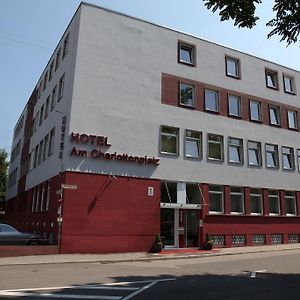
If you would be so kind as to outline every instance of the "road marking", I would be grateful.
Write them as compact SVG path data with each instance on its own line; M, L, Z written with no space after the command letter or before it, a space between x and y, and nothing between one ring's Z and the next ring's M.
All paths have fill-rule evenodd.
M142 293L144 291L157 283L159 281L155 281L151 283L146 286L143 287L137 291L127 296L128 297L123 298L123 300L127 300L132 298L138 294Z
M259 273L264 273L268 271L266 270L258 270L256 271L245 271L242 273L250 274L250 278L256 278L256 274Z
M140 288L130 287L115 287L104 284L102 285L83 285L65 286L55 287L35 288L13 289L7 290L0 290L0 294L2 292L17 292L36 291L41 291L46 290L44 291L53 290L72 289L98 289L117 290L130 290L134 291L139 289Z
M47 293L43 294L32 293L18 292L19 291L12 292L14 291L9 292L1 291L0 294L2 296L7 296L12 297L10 296L21 297L37 297L41 298L42 297L57 298L76 299L83 299L102 300L119 300L123 298L120 296L101 296L87 295L67 294L51 294Z
M155 281L156 282L173 281L177 279L175 278L167 278L165 279L154 280L138 281L123 282L109 283L108 283L102 285L109 286L122 285L126 285L140 283L151 283Z

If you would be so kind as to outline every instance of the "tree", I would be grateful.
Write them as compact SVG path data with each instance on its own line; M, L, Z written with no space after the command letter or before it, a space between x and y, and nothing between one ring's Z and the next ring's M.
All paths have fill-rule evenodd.
M5 199L5 195L7 180L8 167L8 163L7 159L8 155L6 151L4 149L0 149L0 201L4 201Z
M281 37L280 41L286 41L287 45L295 43L299 40L300 28L300 1L296 0L275 0L273 8L273 11L276 12L276 17L268 22L267 22L266 26L273 28L267 36L269 38L276 34ZM205 6L215 12L219 9L220 20L222 21L231 19L234 20L234 26L250 28L256 25L256 21L260 18L255 15L256 5L262 4L262 0L202 0L205 2Z

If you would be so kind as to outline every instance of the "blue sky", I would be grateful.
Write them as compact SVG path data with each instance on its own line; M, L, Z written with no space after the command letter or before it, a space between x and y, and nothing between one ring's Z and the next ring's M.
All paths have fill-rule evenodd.
M1 2L0 19L0 70L1 104L0 135L0 148L4 148L10 153L13 130L15 124L60 38L80 3L79 0L5 0ZM252 29L239 29L233 26L233 21L220 22L218 15L211 12L205 8L202 0L185 0L184 2L175 0L90 0L88 2L162 25L212 41L277 63L300 71L300 52L299 43L288 47L276 37L269 39L265 38L270 29L265 26L266 22L273 17L272 7L273 1L269 0L258 6L258 14L260 18L256 27Z

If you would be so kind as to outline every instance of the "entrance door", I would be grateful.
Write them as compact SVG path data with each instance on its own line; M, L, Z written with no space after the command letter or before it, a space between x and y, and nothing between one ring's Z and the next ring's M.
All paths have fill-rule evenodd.
M166 247L177 247L178 245L178 227L177 222L178 224L178 210L172 209L161 209L161 236Z
M198 222L198 211L196 210L185 210L185 247L198 247L199 245L199 236L198 227L199 229Z

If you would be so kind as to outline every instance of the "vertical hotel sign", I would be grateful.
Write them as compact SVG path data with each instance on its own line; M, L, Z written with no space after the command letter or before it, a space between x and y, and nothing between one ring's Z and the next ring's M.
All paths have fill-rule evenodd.
M66 123L67 117L65 116L63 116L61 124L60 140L59 157L60 159L64 159L63 158L64 143L65 137Z
M149 157L146 155L142 156L138 156L132 155L125 153L119 153L115 152L111 153L98 149L104 147L108 148L112 146L109 142L108 136L89 135L84 133L76 133L72 132L70 136L71 143L77 145L72 148L70 154L71 156L78 157L89 158L97 160L119 161L121 162L136 163L140 165L150 165L155 166L159 165L159 159L154 157ZM86 150L80 147L85 145L92 145L94 148L91 150Z

